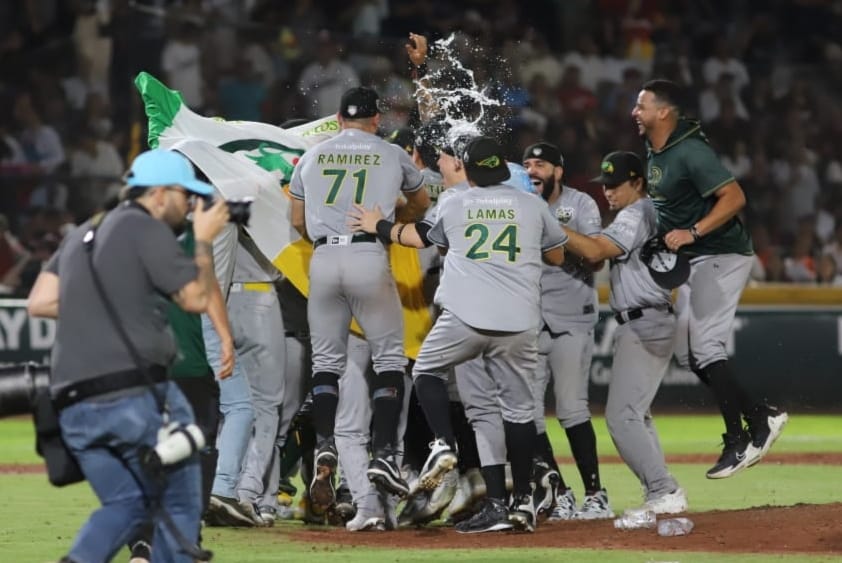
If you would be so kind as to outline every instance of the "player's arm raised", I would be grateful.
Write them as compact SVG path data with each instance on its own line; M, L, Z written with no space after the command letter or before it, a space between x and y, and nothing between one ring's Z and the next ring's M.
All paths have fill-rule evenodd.
M565 228L568 238L566 245L569 251L583 258L593 264L623 255L624 251L611 240L603 235L586 236L579 233L568 228Z

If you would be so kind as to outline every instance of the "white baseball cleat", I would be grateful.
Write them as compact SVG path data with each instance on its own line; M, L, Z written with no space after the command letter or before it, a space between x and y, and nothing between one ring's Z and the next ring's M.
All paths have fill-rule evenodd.
M663 514L674 514L683 513L688 510L688 503L685 491L680 487L674 491L663 495L654 499L651 499L645 502L642 508L653 512L658 515Z
M417 485L417 490L421 490L434 491L441 483L445 474L452 470L456 466L457 460L457 456L450 447L444 440L438 439L430 444L431 451L420 473Z

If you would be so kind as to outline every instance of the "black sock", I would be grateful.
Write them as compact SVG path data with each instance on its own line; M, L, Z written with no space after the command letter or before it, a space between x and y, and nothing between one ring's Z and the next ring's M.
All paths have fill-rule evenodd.
M458 460L458 465L460 472L464 472L472 468L476 468L480 467L480 463L475 433L465 414L464 405L460 402L450 402L449 408L451 417L451 421L454 431L459 453Z
M740 436L743 431L742 412L748 413L752 412L752 405L746 393L733 377L726 361L722 360L713 363L705 367L704 371L710 383L724 421L727 433L735 437Z
M428 423L436 438L442 439L455 449L455 439L450 419L449 406L449 399L447 389L447 383L442 379L436 376L422 374L415 379L415 386L418 398Z
M505 504L507 496L505 482L505 464L499 464L497 465L485 466L481 467L481 472L486 486L486 497L500 500Z
M424 463L429 452L428 445L434 438L432 431L427 423L426 418L418 400L417 391L414 386L411 389L411 395L408 408L407 425L404 437L404 454L403 463L419 471Z
M326 372L318 372L313 375L313 422L319 443L333 437L335 429L336 412L338 403L338 385L339 375Z
M372 390L373 405L372 422L372 451L377 455L381 455L386 450L395 451L397 443L397 432L403 400L404 386L404 373L399 371L381 372L375 376L377 380L376 385Z
M592 423L590 420L570 428L565 429L573 456L583 482L586 494L593 494L601 489L595 434Z
M547 433L543 432L544 433L537 434L535 444L535 452L537 457L544 461L553 469L558 473L560 481L559 487L562 491L568 488L562 476L562 474L555 458Z
M508 456L511 464L513 484L513 495L518 496L531 493L531 480L535 450L536 428L533 420L527 423L515 423L504 421L505 438Z

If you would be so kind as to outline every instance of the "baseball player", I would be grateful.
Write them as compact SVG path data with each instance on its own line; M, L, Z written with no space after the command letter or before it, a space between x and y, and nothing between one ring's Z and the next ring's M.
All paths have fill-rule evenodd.
M593 346L593 330L598 318L598 305L593 272L603 266L590 264L578 257L569 257L561 267L544 264L541 281L541 331L539 335L539 366L535 380L535 421L538 432L537 449L541 460L535 467L543 469L536 474L538 512L550 512L549 520L613 518L606 491L601 487L595 435L588 403L588 385ZM541 142L527 147L523 155L523 165L559 223L587 236L600 233L601 219L597 204L590 196L563 183L564 163L559 148L549 143ZM584 486L585 497L578 511L573 490L566 486L554 458L545 427L544 398L550 374L554 383L555 413L566 434Z
M468 143L461 160L472 188L441 200L436 223L425 238L446 251L443 274L435 302L443 309L420 351L412 373L418 396L436 439L419 478L420 487L432 490L456 464L454 435L448 410L447 370L479 355L483 358L486 369L476 375L493 379L503 422L501 431L487 446L503 452L492 452L497 459L511 458L514 486L512 503L507 507L504 464L485 465L484 444L478 442L488 496L479 512L456 526L458 532L473 533L515 528L533 531L535 522L530 480L535 433L531 379L537 362L537 325L540 314L540 258L559 265L563 262L565 236L543 202L526 193L501 185L510 175L499 143L487 137L476 137ZM381 236L419 249L425 242L416 230L381 219L376 228Z
M753 245L749 234L737 215L745 204L745 196L739 184L721 163L702 132L699 123L682 116L680 103L681 91L675 83L665 80L652 80L643 85L632 113L640 134L646 140L648 190L657 211L658 227L668 248L691 255L692 271L687 282L679 291L679 322L685 319L686 329L680 324L678 334L687 333L687 350L677 350L678 361L689 366L714 393L725 423L724 446L720 458L706 473L712 479L728 477L759 462L780 434L788 419L788 414L750 396L733 375L729 366L725 344L728 339L741 293L748 279L753 260ZM743 416L749 429L743 430Z
M349 232L346 215L354 203L380 207L388 218L393 218L398 197L402 193L406 199L406 216L419 215L429 204L429 198L417 169L404 151L375 135L380 119L377 93L367 87L349 89L342 97L338 118L342 131L336 136L313 147L304 154L296 167L290 184L292 224L302 235L313 241L314 250L309 269L310 287L308 310L313 362L313 410L318 442L311 496L312 503L327 507L335 501L334 477L337 461L334 435L340 376L345 370L349 328L352 317L359 323L371 348L375 376L370 390L373 401L373 455L367 476L382 489L392 494L405 495L408 489L395 462L396 434L404 390L404 373L406 362L403 345L403 322L400 302L384 245L372 234Z
M637 155L629 152L612 152L603 159L601 166L602 174L593 180L602 184L610 208L618 213L611 225L599 234L587 236L566 228L569 239L565 248L592 263L610 259L611 290L609 301L619 327L614 334L614 348L612 374L605 413L608 429L618 451L628 466L639 479L644 491L644 509L660 514L684 513L688 507L686 494L668 470L649 409L669 365L672 354L676 321L671 304L670 291L655 283L641 259L641 247L657 234L656 213L652 201L647 197L643 163Z

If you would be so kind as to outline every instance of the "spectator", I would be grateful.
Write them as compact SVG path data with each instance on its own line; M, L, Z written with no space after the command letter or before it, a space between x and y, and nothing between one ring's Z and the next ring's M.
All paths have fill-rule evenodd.
M304 68L298 83L299 91L309 103L305 109L308 116L314 119L335 113L335 108L339 107L342 93L352 87L358 86L360 82L359 78L354 70L340 59L338 47L330 33L324 30L319 32L316 59Z
M172 88L180 91L186 104L194 110L201 110L204 105L204 83L202 75L202 54L198 44L199 31L195 24L188 22L181 22L175 25L175 30L171 38L166 42L161 57L161 67L164 72L167 84Z

